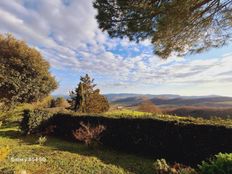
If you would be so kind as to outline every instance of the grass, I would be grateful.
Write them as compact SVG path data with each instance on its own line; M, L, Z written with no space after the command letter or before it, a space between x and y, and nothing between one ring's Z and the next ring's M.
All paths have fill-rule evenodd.
M118 118L123 118L134 119L139 118L144 119L148 118L157 120L166 121L172 121L178 124L182 123L183 124L189 124L204 125L223 126L224 126L228 128L232 128L232 119L226 118L224 119L215 117L210 119L204 119L199 117L193 118L195 117L187 117L172 115L163 114L159 114L144 112L137 111L125 109L121 110L115 110L100 114L80 114L72 112L65 112L65 114L69 114L73 116L90 116L108 117L117 119Z
M48 139L44 146L42 146L37 143L38 137L36 136L32 136L22 137L17 127L13 126L1 128L0 131L0 147L4 147L9 146L11 151L7 158L0 163L0 169L4 168L7 169L13 169L17 174L25 170L29 173L34 174L58 174L62 173L73 174L71 173L80 174L107 174L130 174L128 173L142 174L147 173L145 174L153 173L152 164L153 160L143 158L132 155L125 154L116 152L111 150L99 148L90 148L81 144L68 142L54 138L48 136ZM23 161L19 162L13 162L14 160L19 159L25 159L29 160L29 158L41 160L36 162ZM44 161L46 158L46 162Z
M143 118L148 116L152 117L151 116L154 114L146 112L135 111L135 110L124 109L122 110L115 110L104 113L104 116L111 117L115 117L113 118L117 117L121 118L125 117L138 118Z

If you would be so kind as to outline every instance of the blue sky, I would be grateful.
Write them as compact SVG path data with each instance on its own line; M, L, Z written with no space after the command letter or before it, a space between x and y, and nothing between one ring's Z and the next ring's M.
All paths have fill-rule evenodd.
M96 11L93 9L91 0L18 0L0 1L0 2L0 33L11 33L16 37L24 40L32 46L37 48L43 54L44 58L50 62L51 66L51 72L56 78L59 83L59 88L52 94L66 94L75 87L78 83L80 76L87 73L94 77L97 84L103 93L127 93L160 94L201 95L219 95L232 96L232 43L220 49L212 49L207 52L200 54L181 57L171 56L167 60L163 60L153 54L153 50L152 46L148 40L137 44L126 39L110 39L107 34L98 29L98 25L95 19Z

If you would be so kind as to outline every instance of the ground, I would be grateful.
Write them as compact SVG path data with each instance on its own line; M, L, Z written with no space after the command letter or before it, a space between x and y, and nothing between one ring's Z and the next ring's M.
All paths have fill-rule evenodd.
M11 126L0 128L0 147L4 147L9 146L10 152L8 156L5 160L0 163L0 169L6 168L3 170L8 171L12 169L20 173L23 171L33 174L70 174L96 174L94 173L101 174L124 174L131 173L142 174L147 173L145 174L153 173L152 165L154 160L136 156L121 153L106 149L98 148L91 148L86 146L82 144L68 142L58 139L52 137L48 137L47 141L44 146L37 144L38 137L34 136L29 136L25 137L21 135L19 130L17 126ZM33 158L30 160L38 160L37 162L16 162L15 160L23 159L29 160L29 158Z

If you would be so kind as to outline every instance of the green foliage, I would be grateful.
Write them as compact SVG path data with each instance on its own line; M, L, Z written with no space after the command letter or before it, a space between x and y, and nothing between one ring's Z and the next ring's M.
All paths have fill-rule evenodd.
M39 145L44 145L46 143L47 139L47 137L45 136L40 136L37 142L38 142Z
M48 95L52 91L57 88L57 84L54 78L49 71L49 63L43 59L42 55L34 48L29 47L24 41L17 40L13 36L9 35L0 35L0 102L3 102L5 105L10 106L20 103L30 103L35 102L42 99Z
M193 168L177 163L176 163L173 165L172 166L168 165L165 159L160 159L159 161L159 159L155 161L153 165L155 172L155 174L197 174L197 173Z
M78 111L84 113L99 113L104 112L109 110L109 105L108 100L104 96L100 94L100 90L98 89L94 89L96 85L97 84L93 84L94 80L89 77L87 73L85 76L80 78L80 82L78 86L75 90L70 92L70 96L71 98L70 103L71 107L70 108L75 111Z
M34 110L24 110L23 117L22 122L21 120L20 127L21 129L24 134L29 134L37 132L39 128L41 125L41 123L46 121L47 120L51 117L52 117L53 113L50 112L46 110L36 109Z
M149 39L154 46L154 53L166 59L172 52L176 52L182 55L188 52L193 53L209 49L211 47L219 47L225 45L231 38L232 14L232 1L230 0L221 1L217 0L186 0L182 1L178 0L173 0L169 1L165 0L161 1L155 0L95 0L94 6L98 11L97 19L99 26L103 31L107 31L111 37L121 37L119 38L127 37L131 40L134 40L138 42L142 40Z
M203 174L228 174L232 173L232 153L220 153L216 155L215 156L215 157L206 162L207 161L203 161L201 165L199 165L200 173Z

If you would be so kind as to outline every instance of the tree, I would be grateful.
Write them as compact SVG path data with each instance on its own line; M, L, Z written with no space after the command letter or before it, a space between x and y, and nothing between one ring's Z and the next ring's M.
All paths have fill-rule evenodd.
M119 38L127 37L130 39L138 42L145 39L150 39L152 44L154 45L154 53L166 59L173 52L183 55L187 53L198 53L213 47L220 47L231 41L232 13L232 0L165 0L95 0L93 5L98 11L98 15L96 16L99 26L103 31L107 31L111 37L121 37Z
M7 106L11 106L15 104L22 103L28 103L35 102L42 99L48 95L52 91L57 88L57 84L54 78L49 71L49 63L43 59L42 55L34 48L29 47L24 41L17 40L11 35L0 35L0 102L2 102Z
M109 104L107 100L104 96L100 94L100 90L98 89L94 89L96 86L97 85L93 83L95 79L91 79L87 73L85 76L80 78L80 82L75 90L70 92L70 94L71 100L69 101L71 105L71 107L70 107L72 110L81 112L86 113L98 113L107 111L109 108Z

